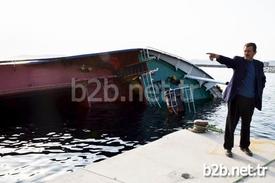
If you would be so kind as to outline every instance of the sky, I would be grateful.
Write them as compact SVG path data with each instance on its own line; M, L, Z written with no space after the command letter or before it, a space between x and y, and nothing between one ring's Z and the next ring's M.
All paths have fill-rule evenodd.
M275 0L171 0L167 1L159 0L79 0L72 1L68 0L0 0L0 60L37 57L63 56L83 54L131 48L152 47L177 55L190 60L195 59L208 59L206 52L213 52L231 57L243 54L243 45L247 42L255 42L258 47L257 59L264 61L275 60Z

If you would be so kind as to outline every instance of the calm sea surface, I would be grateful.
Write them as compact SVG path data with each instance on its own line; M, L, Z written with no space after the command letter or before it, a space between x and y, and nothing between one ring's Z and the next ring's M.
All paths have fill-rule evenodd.
M227 111L226 104L220 100L209 102L201 106L197 106L197 114L185 116L184 118L168 115L166 111L138 106L131 105L121 106L108 105L100 106L87 113L83 113L81 118L63 116L57 119L56 116L43 116L43 119L30 122L21 121L20 119L16 121L12 121L8 118L0 118L0 182L43 182L53 178L66 172L71 172L79 168L121 153L152 141L172 132L189 127L194 119L207 119L211 124L215 124L219 128L224 128L226 113ZM266 73L267 79L266 87L264 91L263 106L263 111L255 111L252 124L251 131L251 136L266 138L275 140L275 74ZM216 79L222 81L229 81L232 74L231 70L224 68L202 68ZM238 125L236 133L238 134L240 129L240 125Z

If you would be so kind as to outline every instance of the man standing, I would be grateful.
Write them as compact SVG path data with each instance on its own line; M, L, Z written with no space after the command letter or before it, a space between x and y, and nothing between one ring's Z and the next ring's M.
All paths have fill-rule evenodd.
M226 154L229 158L233 156L232 151L231 151L234 145L234 132L240 117L242 122L241 125L240 147L243 152L250 156L253 156L253 154L249 148L250 142L250 125L255 106L260 111L262 107L262 98L263 90L265 86L266 78L263 70L264 64L259 61L254 59L256 52L257 48L255 43L248 43L244 45L244 57L239 57L237 56L232 59L224 56L213 53L207 53L211 61L215 59L220 63L225 65L229 68L232 68L234 72L230 82L224 92L224 96L223 97L228 104L228 112L226 120L225 132L224 141L224 147L226 150Z

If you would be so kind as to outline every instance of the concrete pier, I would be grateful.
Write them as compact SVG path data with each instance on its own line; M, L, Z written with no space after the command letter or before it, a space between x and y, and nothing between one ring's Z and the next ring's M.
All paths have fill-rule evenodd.
M209 132L202 134L197 134L184 129L165 136L160 139L153 142L110 158L100 162L95 163L71 173L67 173L48 182L59 183L64 182L69 183L73 182L82 183L92 182L93 183L157 183L214 182L220 183L223 182L254 182L275 183L275 141L273 140L251 138L251 142L250 149L254 152L254 157L249 157L239 149L239 136L235 136L235 146L233 149L233 158L226 158L223 147L223 134L218 134L213 132ZM264 177L260 177L259 171L254 172L256 176L251 176L245 177L241 176L249 166L254 169L258 167L267 167ZM227 172L232 174L232 167L236 170L234 175L225 176L221 169L227 169Z

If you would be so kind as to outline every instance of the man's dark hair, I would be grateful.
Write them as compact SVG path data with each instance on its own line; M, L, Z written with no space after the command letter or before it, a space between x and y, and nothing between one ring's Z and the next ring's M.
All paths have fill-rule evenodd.
M245 47L252 47L254 52L258 51L257 50L257 47L255 43L249 42L251 43L247 43L246 42Z

